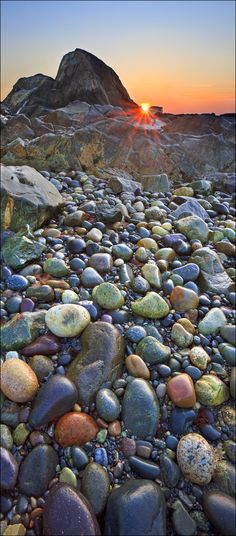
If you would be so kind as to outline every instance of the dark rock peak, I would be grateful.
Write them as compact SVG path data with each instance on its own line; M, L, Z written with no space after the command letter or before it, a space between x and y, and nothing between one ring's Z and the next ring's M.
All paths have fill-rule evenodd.
M36 116L43 115L49 111L65 106L74 101L79 100L91 104L97 104L119 106L123 108L137 106L130 98L128 93L124 87L115 71L94 55L78 48L73 51L66 54L62 59L55 79L41 74L19 79L8 96L4 101L4 105L8 106L11 112L16 113L20 112L30 116Z

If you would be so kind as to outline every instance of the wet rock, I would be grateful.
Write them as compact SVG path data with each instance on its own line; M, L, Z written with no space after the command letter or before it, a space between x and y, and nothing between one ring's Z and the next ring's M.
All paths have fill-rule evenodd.
M4 324L1 328L1 344L3 350L17 350L23 348L28 344L32 343L40 334L41 330L45 330L45 314L44 310L39 312L31 313L18 313L10 320Z
M146 365L142 358L135 354L132 354L127 357L125 361L126 367L129 373L134 376L148 380L150 377L150 373L147 366Z
M0 447L0 453L1 469L0 478L1 488L4 490L9 490L14 489L16 483L18 472L18 465L14 457L8 450L3 447Z
M41 387L34 401L30 416L30 424L36 428L48 423L49 422L57 419L72 408L77 401L78 395L75 385L67 378L59 375L55 375L50 377Z
M96 396L96 409L99 416L107 422L111 422L118 418L120 411L120 404L118 399L114 392L106 388L104 388L99 390Z
M83 494L87 499L92 507L93 511L96 515L100 515L103 511L106 505L110 490L110 482L109 478L108 473L102 466L96 463L89 463L86 468L83 474L81 490Z
M130 466L133 470L135 472L140 476L144 478L146 478L150 480L154 480L159 477L160 473L160 469L158 465L155 463L151 461L145 460L143 458L136 456L131 456L128 461Z
M190 346L193 340L193 335L186 330L180 323L175 323L172 328L171 333L171 338L172 340L178 347L183 348Z
M185 217L194 215L200 218L205 221L208 217L208 215L206 211L205 210L196 199L187 199L185 203L181 204L173 213L173 216L177 219L183 218Z
M44 506L43 515L43 528L45 536L51 536L56 533L59 536L78 536L78 534L88 534L91 536L100 536L100 531L94 514L90 505L85 497L80 492L65 484L61 483L53 486L48 495Z
M94 253L89 259L89 260L88 264L93 268L100 274L104 274L109 273L112 269L113 264L113 260L111 255L107 253Z
M142 379L134 379L126 388L122 408L122 417L126 428L134 435L141 439L143 439L150 435L155 435L159 422L160 415L159 402L153 389L148 382Z
M64 447L76 445L81 446L95 438L96 435L99 430L95 420L90 416L84 413L70 412L64 414L57 423L55 430L55 437L60 446Z
M221 379L214 375L209 374L203 376L195 383L195 387L197 399L200 403L206 406L217 406L228 400L230 395L229 390L225 383Z
M35 373L39 381L46 378L48 375L53 373L54 372L54 368L52 360L48 357L43 355L34 355L29 359L28 363L31 368Z
M191 363L197 367L201 370L205 370L210 360L210 358L206 351L200 346L196 346L191 348L189 356Z
M203 497L203 505L204 511L207 517L211 523L220 534L227 534L227 536L234 536L235 532L236 514L235 506L235 502L233 498L223 493L219 492L212 491L207 493Z
M20 466L19 475L19 488L20 492L28 496L38 497L44 494L48 487L49 483L55 475L58 458L57 454L53 448L49 445L38 445L28 454Z
M87 310L83 307L79 305L73 304L64 304L51 307L47 312L45 318L46 325L53 334L60 337L73 337L77 336L87 327L90 322L90 316Z
M149 283L152 287L159 289L161 288L161 276L159 268L155 265L150 263L148 263L143 266L141 271L143 276Z
M177 447L177 458L178 464L185 478L193 483L201 485L207 484L211 481L214 470L214 451L207 441L200 435L195 433L190 433L181 438Z
M116 327L106 322L98 321L88 326L84 331L80 339L82 348L78 355L69 366L67 374L68 378L75 383L78 391L78 399L80 403L87 404L94 400L97 392L104 382L109 381L113 382L120 376L124 359L125 345L124 339Z
M165 317L169 312L169 307L166 302L161 296L154 292L148 292L144 298L140 298L137 300L131 303L132 312L138 315L146 318L155 319L159 319Z
M86 216L85 212L81 211L82 210L78 210L74 212L73 212L65 217L64 220L65 225L72 227L75 227L80 225L84 220Z
M134 536L141 534L144 536L165 536L166 532L166 508L164 496L159 486L155 483L145 479L137 480L126 481L120 488L113 490L109 497L106 511L104 535L109 536L115 535L120 536L127 534Z
M136 348L137 354L147 363L153 364L156 363L165 363L168 359L170 357L171 351L169 347L163 344L155 338L151 336L147 336L142 339L138 344Z
M62 277L68 275L69 270L65 263L65 261L61 259L55 258L49 258L45 260L43 264L43 268L44 272L49 274L55 277Z
M167 487L172 488L173 488L177 485L181 475L180 470L177 464L170 458L165 454L161 454L160 457L160 466L162 477Z
M37 377L29 365L23 361L17 358L13 358L5 361L1 368L1 389L4 394L11 400L15 402L26 402L34 398L39 386L38 382Z

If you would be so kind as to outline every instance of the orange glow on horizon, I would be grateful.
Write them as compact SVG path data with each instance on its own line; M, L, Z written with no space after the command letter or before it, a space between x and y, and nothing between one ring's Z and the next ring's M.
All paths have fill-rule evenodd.
M150 105L151 104L147 102L143 102L142 104L141 102L141 106L142 112L146 114L149 113Z

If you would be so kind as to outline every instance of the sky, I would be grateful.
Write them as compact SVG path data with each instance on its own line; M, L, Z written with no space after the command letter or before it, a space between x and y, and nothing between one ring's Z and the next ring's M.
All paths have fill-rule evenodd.
M234 63L235 37L235 26L234 1L223 0L145 1L65 1L49 0L33 1L3 0L1 4L1 75L2 99L10 92L14 83L21 77L41 73L55 77L61 59L64 54L77 48L82 48L94 54L115 70L134 101L138 103L146 102L164 107L164 111L174 113L224 113L234 111L235 101L234 87L235 83Z

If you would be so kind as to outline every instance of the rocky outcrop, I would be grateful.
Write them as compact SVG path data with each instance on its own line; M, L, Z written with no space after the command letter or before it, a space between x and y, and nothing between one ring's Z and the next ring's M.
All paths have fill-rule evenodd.
M1 166L1 223L2 229L9 229L15 231L24 230L28 223L32 229L36 229L45 221L50 218L55 211L62 205L63 201L62 197L55 186L34 169L28 166Z
M63 107L72 102L77 100L84 101L90 104L109 104L122 107L135 106L135 104L130 98L128 93L121 82L115 71L91 53L78 48L73 51L66 54L62 59L55 80L50 77L39 74L26 78L22 78L14 85L13 89L3 103L14 112L21 112L30 116L36 116L41 114L47 110Z

